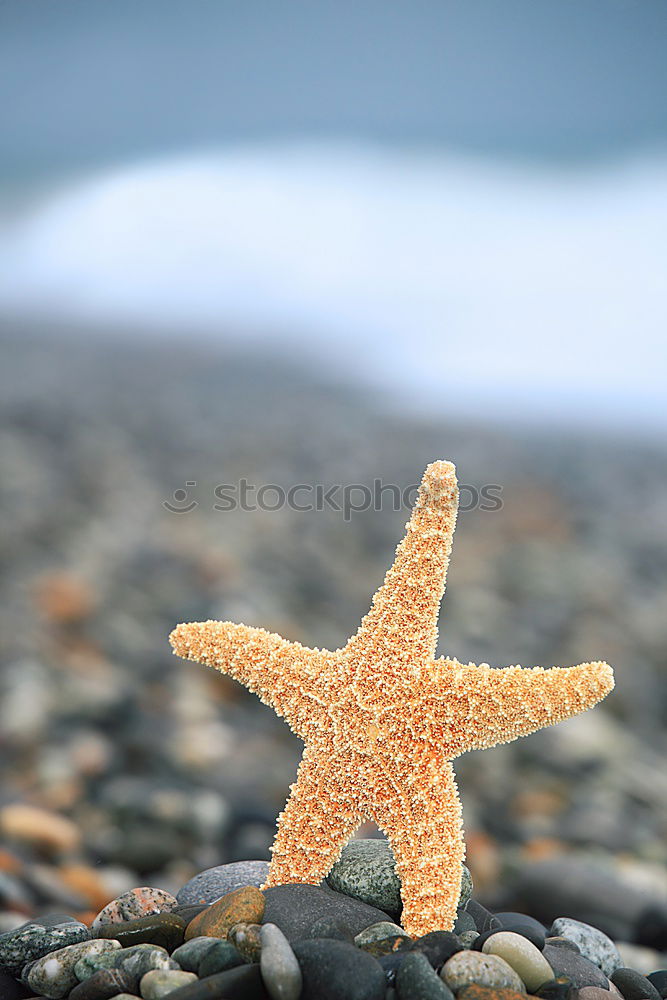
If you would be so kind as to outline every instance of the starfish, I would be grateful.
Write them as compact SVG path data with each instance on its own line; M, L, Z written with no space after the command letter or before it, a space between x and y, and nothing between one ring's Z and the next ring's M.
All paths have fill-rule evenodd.
M177 625L169 638L176 655L214 667L245 685L284 719L305 745L297 776L277 826L266 888L287 883L320 883L340 856L344 845L364 820L372 819L385 834L392 849L401 886L404 929L415 937L436 929L452 929L456 916L465 851L461 807L451 761L466 751L489 748L529 734L589 709L614 687L613 671L605 662L591 662L568 668L489 667L436 656L437 626L458 507L458 491L454 464L438 460L427 467L412 514L392 565L357 633L336 651L305 647L259 628L217 621Z

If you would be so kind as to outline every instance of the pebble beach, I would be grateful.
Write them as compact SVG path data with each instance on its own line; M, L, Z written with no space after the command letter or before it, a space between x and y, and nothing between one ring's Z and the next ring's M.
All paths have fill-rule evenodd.
M269 365L229 349L106 337L57 337L6 324L0 331L5 363L0 373L2 554L0 589L0 998L231 1000L237 998L393 1000L516 1000L526 994L548 1000L656 1000L667 995L667 864L666 693L667 462L661 442L558 433L552 428L506 426L489 412L467 422L396 414L390 400L328 381L277 356ZM220 484L372 484L375 479L406 490L434 457L452 458L471 497L492 485L502 502L496 509L462 508L444 606L440 650L465 661L548 666L604 658L614 666L618 686L603 707L511 745L465 756L455 764L467 831L467 866L456 927L413 939L400 927L400 890L388 845L374 826L366 823L323 885L262 889L274 828L303 748L284 723L234 681L173 657L166 639L177 621L227 619L262 626L308 645L335 648L353 631L388 566L408 513L389 504L376 510L216 509Z

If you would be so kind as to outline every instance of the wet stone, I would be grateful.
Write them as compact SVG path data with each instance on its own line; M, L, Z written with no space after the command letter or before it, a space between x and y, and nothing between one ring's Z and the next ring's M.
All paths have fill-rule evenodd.
M466 905L466 912L472 915L477 929L480 934L495 928L501 929L502 923L486 908L475 900L471 898Z
M260 968L264 985L273 1000L299 1000L302 989L302 977L301 970L293 950L282 931L276 925L268 923L261 927L261 951Z
M96 934L98 938L112 938L120 942L123 947L128 947L136 944L147 943L158 945L171 952L183 942L187 924L183 917L168 913L159 913L134 920L97 925Z
M569 1000L610 1000L613 996L608 990L604 990L599 987L590 986L577 989L573 989L570 994Z
M30 988L36 993L51 998L63 998L79 983L74 971L78 961L87 955L97 954L120 949L119 943L115 941L90 940L67 946L44 956L30 964L28 973L24 978Z
M647 978L655 987L663 999L667 993L667 969L661 969L653 972L648 975Z
M470 983L477 983L484 986L509 988L521 993L525 992L524 984L516 972L500 957L493 955L488 955L473 951L460 951L449 959L444 965L440 974L445 983L455 993Z
M608 989L608 979L598 967L583 956L565 947L556 947L546 943L543 954L554 971L554 977L565 976L569 978L574 988L580 988L586 986L598 986L604 989Z
M317 938L329 938L344 941L350 943L354 943L354 936L349 926L342 921L332 917L325 916L316 919L303 936L308 939Z
M193 973L180 970L153 970L146 973L142 978L140 984L140 992L143 1000L160 1000L179 988L197 982L197 976Z
M555 920L552 925L550 931L552 935L564 937L576 943L581 954L599 967L608 978L615 970L623 965L621 956L615 944L606 934L594 927L583 922L569 918L562 917Z
M216 939L208 937L197 937L186 942L176 949L172 954L172 959L176 961L181 968L187 971L191 971L197 973L200 965L204 957L210 950L218 945Z
M489 987L478 984L471 984L462 988L457 995L458 1000L525 1000L526 994L518 992L508 988L496 987Z
M398 1000L455 1000L452 992L438 975L424 954L420 952L412 952L407 955L396 972L395 987Z
M169 1000L269 1000L270 996L264 987L258 963L234 968L180 987L169 995Z
M228 970L244 964L244 960L232 943L226 940L220 940L212 938L207 938L213 944L202 956L196 969L190 971L195 971L202 979Z
M475 943L480 936L476 930L472 931L466 931L459 935L457 935L464 949L474 949Z
M554 947L564 948L580 955L579 946L571 939L559 936L548 936L545 940L545 944Z
M268 877L269 865L268 861L241 861L211 868L196 875L178 891L177 896L178 905L209 904L237 889L249 886L260 888Z
M424 954L434 969L439 970L454 954L464 951L460 941L452 932L444 931L432 931L414 940L411 946L411 950L420 952Z
M325 919L332 921L347 929L352 937L374 922L391 920L389 915L381 910L330 889L306 884L289 884L269 888L263 891L266 901L264 921L278 925L290 942L309 937L316 922Z
M382 968L373 957L349 944L331 939L315 939L295 942L293 950L299 964L303 978L302 1000L340 1000L344 997L348 1000L385 1000L385 976Z
M472 915L466 910L459 910L454 924L453 931L457 936L468 931L475 931L477 930L475 921Z
M519 975L528 992L532 992L545 983L551 981L554 977L554 972L541 951L524 936L510 931L499 931L490 936L483 944L482 950L485 954L496 955L505 960Z
M260 962L261 944L260 937L261 925L254 923L243 923L236 924L230 928L227 938L246 962Z
M202 936L225 938L233 925L241 922L261 924L264 915L265 901L263 893L253 885L237 889L219 899L191 921L186 928L185 939Z
M171 911L177 904L176 898L165 890L149 887L138 887L124 893L108 904L97 914L91 926L94 933L102 925L112 923L121 923L138 919L157 913Z
M535 995L545 1000L568 1000L573 988L570 979L566 976L559 976L535 990Z
M120 993L132 993L133 988L130 978L122 970L114 969L101 969L73 989L69 995L69 1000L108 1000Z
M358 947L368 951L367 946L378 942L382 942L393 939L397 937L403 937L408 943L412 940L408 934L398 925L390 921L380 921L374 924L371 924L354 937L354 944ZM396 950L392 948L388 950Z
M654 985L647 977L632 969L622 967L616 969L612 975L611 980L626 1000L660 1000L660 994Z
M154 969L168 969L177 967L177 963L171 959L165 949L149 944L141 944L116 951L85 957L76 964L74 971L79 980L84 981L101 970L108 969L121 969L128 979L129 985L133 988L137 985L145 973Z
M547 929L541 922L530 916L516 912L508 911L506 912L499 912L495 914L495 918L500 921L501 929L520 934L525 937L541 951L542 951L546 942Z
M90 930L86 925L69 917L65 918L59 915L32 920L13 930L0 935L0 966L11 971L19 970L28 963L58 949L90 938Z

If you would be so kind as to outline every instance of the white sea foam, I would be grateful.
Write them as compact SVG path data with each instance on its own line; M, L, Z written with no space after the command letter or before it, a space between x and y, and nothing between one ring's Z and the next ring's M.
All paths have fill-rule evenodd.
M209 332L211 336L271 342L285 352L305 348L312 359L433 408L593 423L663 426L667 317L667 155L577 170L511 166L451 156L330 144L315 146L257 146L130 165L64 189L0 226L0 312L46 313L57 318Z

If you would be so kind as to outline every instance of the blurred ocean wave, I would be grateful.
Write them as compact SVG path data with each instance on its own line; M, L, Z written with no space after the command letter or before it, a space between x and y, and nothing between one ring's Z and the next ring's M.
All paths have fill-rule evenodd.
M467 158L442 153L333 143L249 146L126 165L80 179L70 185L24 199L20 210L0 217L0 311L7 316L187 333L270 345L355 381L370 384L411 408L488 417L665 431L663 395L667 306L664 277L667 224L667 154L568 169Z

